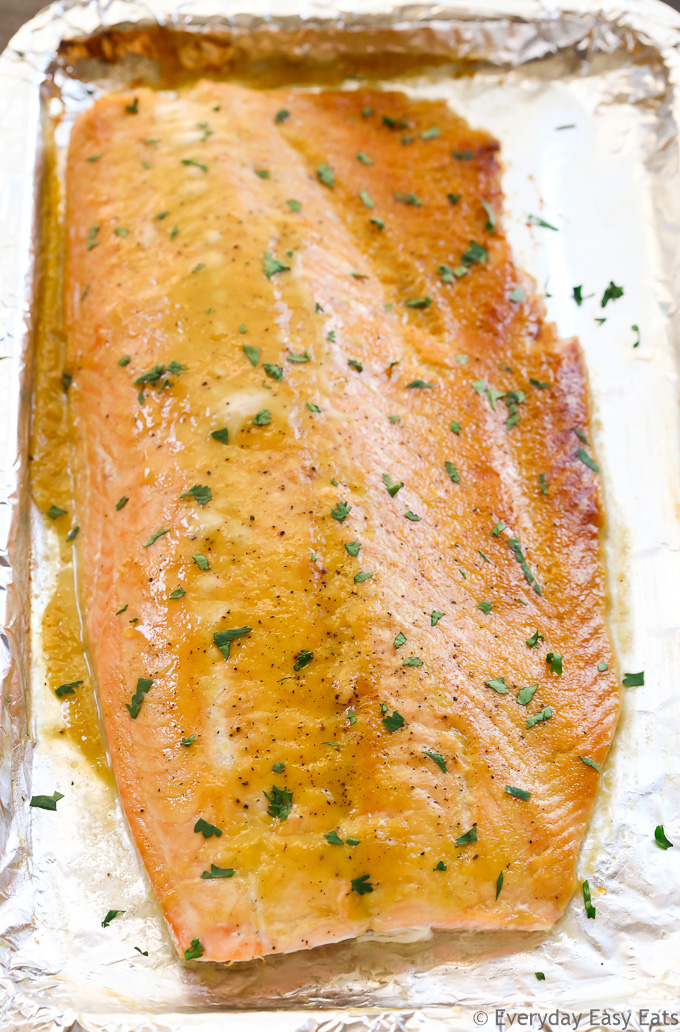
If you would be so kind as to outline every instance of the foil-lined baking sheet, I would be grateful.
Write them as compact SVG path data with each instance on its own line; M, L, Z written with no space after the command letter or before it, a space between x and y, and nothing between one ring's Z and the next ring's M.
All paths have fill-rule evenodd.
M531 1012L532 1028L578 1021L578 1029L607 1027L601 1011L622 1012L630 1029L649 1028L656 1010L680 1016L680 431L678 387L680 352L680 179L678 138L680 17L656 0L615 3L454 0L432 6L359 0L350 11L319 2L215 0L75 0L50 6L20 31L0 60L0 213L0 447L2 451L0 587L3 700L0 752L0 1029L293 1031L466 1029L505 1024ZM63 156L72 118L100 92L142 81L157 85L202 74L247 77L253 70L309 88L328 82L350 89L379 67L391 70L378 85L445 100L460 114L500 138L504 165L505 221L518 263L538 281L561 336L578 335L585 351L594 404L594 437L606 490L610 620L622 671L645 671L645 686L625 690L622 722L602 777L595 814L579 858L579 877L589 879L598 916L588 921L579 896L550 933L439 933L411 940L364 939L231 967L179 962L128 831L111 779L99 777L71 739L58 736L61 712L47 686L40 626L60 565L56 537L30 502L28 448L36 288L40 269L38 197L44 153L42 128L56 128L57 156ZM57 813L28 808L30 795L63 792ZM602 308L601 297L610 280L624 288L624 296ZM659 823L677 848L661 851L653 840ZM126 915L102 929L105 912L120 908ZM577 306L571 291L580 284L589 298Z

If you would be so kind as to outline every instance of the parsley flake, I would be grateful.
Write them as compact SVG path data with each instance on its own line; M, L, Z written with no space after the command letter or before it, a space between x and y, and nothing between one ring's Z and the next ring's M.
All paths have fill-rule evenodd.
M415 206L417 207L422 206L422 201L420 201L416 194L413 193L407 194L396 192L394 196L396 200L411 206Z
M623 296L624 292L623 287L618 286L611 280L604 292L600 303L601 308L605 308L608 302L618 299Z
M374 892L374 888L370 881L370 875L367 874L351 880L351 890L361 895Z
M407 389L432 389L434 385L428 382L421 379L417 379L405 385Z
M543 219L537 216L529 214L528 219L528 223L535 225L555 231L558 231L558 227L554 226Z
M60 799L64 798L64 794L55 791L52 796L40 795L31 796L30 805L32 807L53 811L57 811L57 804Z
M450 153L456 160L467 161L472 160L474 156L472 151L468 149L462 151L458 150L454 150Z
M663 825L660 825L655 828L655 841L657 846L664 851L670 848L673 848L674 844L666 837Z
M544 722L552 718L553 714L551 708L548 706L543 708L540 712L533 716L527 717L526 724L526 728L529 729L536 725L537 723Z
M214 632L213 639L213 643L222 653L225 659L228 660L230 656L230 646L232 641L245 636L252 632L252 628L248 626L244 626L236 628L229 629L222 631Z
M441 770L442 772L447 773L447 766L445 760L442 755L430 750L423 750L423 754L433 760Z
M644 672L639 672L637 673L625 673L622 681L623 687L637 687L644 686L645 682L644 677Z
M182 165L196 167L206 174L208 171L208 166L201 162L194 159L182 159Z
M515 303L519 303L523 301L526 295L524 290L521 286L517 286L512 291L509 296L509 300Z
M191 746L197 737L193 732L190 736L181 739L181 745L187 748Z
M456 483L460 483L460 475L456 467L449 461L445 461L444 465L447 472L452 482Z
M228 428L225 427L211 432L211 437L221 443L227 444L229 440L229 435Z
M405 300L405 306L410 308L421 309L427 309L432 303L432 298L426 296L424 297Z
M497 677L484 682L485 685L491 688L499 694L508 694L510 689L506 684L503 677Z
M308 665L313 660L313 652L308 650L301 650L298 654L293 668L295 671L299 671Z
M136 719L139 714L145 695L149 691L154 681L150 678L138 678L136 689L132 696L129 704L125 704L132 719Z
M502 870L497 878L496 885L496 892L495 899L498 900L499 896L502 889L504 877Z
M344 544L345 549L350 556L355 557L357 556L361 547L361 543L358 541L353 541Z
M352 508L352 506L343 500L338 500L337 504L331 511L331 516L340 523L344 522Z
M348 366L354 369L358 372L362 372L363 368L362 363L354 359L348 359Z
M404 718L395 710L391 715L387 714L381 719L384 726L389 732L393 733L403 727L405 723Z
M600 765L595 761L588 757L583 756L579 754L579 758L585 765L590 767L599 773L600 771Z
M603 672L607 671L609 666L607 661L601 661L597 663L597 668L599 672Z
M492 603L490 601L482 600L477 604L477 608L487 615L491 612L492 607Z
M595 473L599 473L600 467L583 448L579 447L576 452L576 456L589 468Z
M282 761L276 761L272 766L272 771L276 773L282 773L285 768L285 763Z
M462 254L461 261L464 266L469 267L476 263L484 264L488 259L488 250L474 240L470 240L468 249Z
M368 572L359 571L354 577L354 583L362 583L372 578L374 573Z
M421 517L414 513L410 509L403 515L409 520L413 522L417 522L421 521Z
M208 839L214 835L216 837L221 837L222 833L223 833L221 829L201 818L199 818L194 826L194 832L202 834L205 839Z
M481 200L481 204L487 215L487 220L485 224L486 230L490 233L494 233L496 225L496 216L494 211L490 204L486 200Z
M193 487L185 491L180 494L180 499L191 498L195 499L201 507L204 507L212 498L211 488L208 486L196 484Z
M375 207L374 202L368 192L364 190L359 191L359 196L363 203L365 207L371 209Z
M536 647L539 641L545 641L545 637L537 629L526 641L526 645L530 648Z
M75 694L75 688L83 684L83 680L77 680L72 682L66 683L59 686L55 689L56 696L60 698L67 694Z
M474 826L467 832L455 840L455 844L457 847L466 845L478 841L478 837L476 825L472 825Z
M222 868L211 862L210 869L202 872L201 877L203 879L220 879L231 878L235 873L235 869L229 868Z
M104 928L108 927L112 920L118 916L125 913L125 910L116 910L112 909L107 912L105 917L101 923L101 927Z
M447 193L447 198L450 204L453 205L457 204L460 199L462 195L461 193Z
M280 789L276 785L272 785L271 793L263 792L269 804L267 810L268 815L273 818L277 818L282 822L286 820L290 813L292 808L292 793L286 788Z
M436 626L440 619L444 617L445 613L435 610L431 614L431 626Z
M520 705L525 706L529 704L538 688L537 684L526 686L521 688L517 696L517 703Z
M196 554L191 556L192 558L200 569L205 571L210 569L209 562L207 558L202 554Z
M330 844L342 846L344 843L335 830L324 834L324 837Z
M51 519L54 520L63 515L67 514L67 510L62 509L55 505L52 505L47 511L46 515Z
M152 534L148 541L142 545L146 548L150 547L158 538L168 533L170 528L160 528Z
M275 380L280 381L283 379L283 368L279 365L271 363L263 363L263 370L265 371L266 375Z
M270 279L275 275L289 270L290 267L273 256L273 252L266 252L266 253L263 259L263 269L267 278Z
M334 188L335 184L334 173L331 167L327 163L323 163L317 168L316 173L318 178L323 184L332 189Z
M267 409L262 409L252 418L252 424L258 426L266 426L270 424L272 420L271 412Z
M204 954L204 949L199 939L195 938L191 942L189 947L184 952L184 956L185 960L191 960L200 958Z
M377 217L371 217L369 221L373 224L377 226L379 230L383 229L385 224L383 220Z
M582 887L583 896L586 914L588 919L595 919L596 913L596 908L592 905L590 889L588 880L584 880Z
M546 661L550 666L550 673L554 673L558 675L561 675L563 671L563 658L562 654L555 652L548 652L546 656Z
M530 791L512 786L506 786L505 793L510 795L515 798L526 801L530 798L532 793Z
M400 489L404 486L404 482L399 482L393 481L389 473L382 473L382 479L384 484L390 497L394 498Z
M180 586L171 592L168 598L172 600L182 598L186 593L185 589Z
M457 435L460 435L461 426L459 422L453 421L450 426L450 431Z
M433 869L433 871L447 871L447 866L441 859Z
M321 413L321 408L313 402L306 402L306 408L310 411L314 413Z
M71 542L75 539L78 534L80 529L79 525L77 525L67 534L66 539L67 542Z
M290 113L287 109L283 108L278 111L275 116L274 119L275 124L281 124L285 121L290 117Z
M405 667L419 667L423 665L423 660L418 657L414 656L410 656L405 659L404 660L402 665Z

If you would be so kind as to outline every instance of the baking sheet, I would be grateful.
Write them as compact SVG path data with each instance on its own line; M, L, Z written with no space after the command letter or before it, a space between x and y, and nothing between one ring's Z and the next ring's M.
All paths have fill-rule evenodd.
M5 153L0 171L0 202L5 230L0 260L2 340L0 430L5 480L0 525L13 565L0 556L6 634L1 643L4 681L1 787L0 898L0 1028L157 1029L468 1029L496 1023L496 1011L544 1013L582 1014L578 1028L601 1027L602 1015L589 1009L631 1012L627 1028L649 1027L640 1007L680 1012L680 549L680 428L678 396L680 253L677 126L680 17L658 2L632 1L595 12L586 2L548 6L522 0L401 7L365 0L341 17L349 33L333 31L338 12L325 4L226 4L201 0L97 3L54 4L20 32L0 62L0 119ZM579 859L579 875L589 879L598 918L588 921L579 896L551 933L439 933L417 943L355 941L249 964L185 966L174 954L110 782L97 777L70 740L59 738L60 707L46 688L39 627L59 567L56 537L29 503L26 468L37 213L35 183L40 170L40 118L64 116L57 140L64 147L70 118L97 90L158 72L152 50L125 62L87 61L72 47L55 62L58 42L117 25L134 28L151 21L197 33L203 44L180 49L184 68L209 54L236 72L247 60L270 59L284 46L312 82L377 39L396 54L431 54L438 65L380 83L422 96L445 97L462 116L496 134L502 145L506 223L517 261L546 289L548 311L563 336L578 333L585 351L595 408L594 437L604 477L609 525L606 541L612 628L622 670L645 670L645 687L626 690L622 723L602 778L595 815ZM29 796L64 791L57 814L27 808ZM601 310L600 298L610 279L624 287L623 297ZM235 32L222 49L206 46L204 29ZM654 827L661 822L677 848L663 852L653 842ZM103 931L100 920L110 908L125 908L126 915ZM577 284L596 296L577 307L571 295ZM531 213L558 227L555 231L527 223ZM32 658L29 666L28 597L32 599ZM27 564L29 523L33 550L33 584ZM115 36L108 57L126 45Z

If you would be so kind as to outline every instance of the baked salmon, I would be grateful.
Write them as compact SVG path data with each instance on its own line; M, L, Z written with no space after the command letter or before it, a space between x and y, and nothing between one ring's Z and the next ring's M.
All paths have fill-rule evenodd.
M503 228L498 143L438 102L412 100L397 92L261 90L205 80L178 92L142 90L100 98L74 125L67 169L66 325L79 581L111 760L127 819L178 949L188 960L242 961L359 936L411 929L547 929L561 914L574 888L576 861L618 715L618 687L605 613L601 488L590 435L587 379L579 344L558 339L528 278L517 271Z

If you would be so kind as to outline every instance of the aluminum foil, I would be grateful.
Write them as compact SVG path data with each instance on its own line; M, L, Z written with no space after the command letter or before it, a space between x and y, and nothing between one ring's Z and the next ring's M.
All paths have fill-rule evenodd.
M469 1029L492 1026L644 1029L680 1021L680 455L678 390L680 261L679 99L680 17L657 0L594 4L584 0L449 0L432 6L357 0L351 10L304 0L73 0L50 6L20 30L0 60L0 207L3 231L0 246L0 599L2 698L0 765L0 1030L213 1030L292 1032ZM612 629L622 670L645 670L645 686L626 690L623 716L579 862L579 876L589 878L598 917L588 921L579 897L550 933L439 933L414 941L363 939L244 965L186 965L177 960L110 782L97 776L72 744L55 736L55 710L47 701L39 624L59 567L56 539L31 506L27 470L34 300L39 264L39 182L44 124L58 121L57 144L63 154L72 116L103 89L163 79L162 59L144 32L153 24L169 29L184 74L227 74L247 62L274 61L278 54L322 77L342 59L382 50L397 56L405 69L382 84L425 97L443 97L462 115L500 138L504 163L505 220L517 260L545 288L547 308L563 336L577 333L584 347L594 401L596 447L602 462L609 522L606 541ZM28 808L29 796L69 787L56 815ZM603 311L598 301L610 280L624 286L624 296ZM654 827L662 823L677 848L663 852L654 845ZM126 916L103 931L100 920L109 908L125 908ZM580 284L596 296L577 307L571 289ZM538 214L558 231L527 222ZM67 42L94 35L96 45Z

